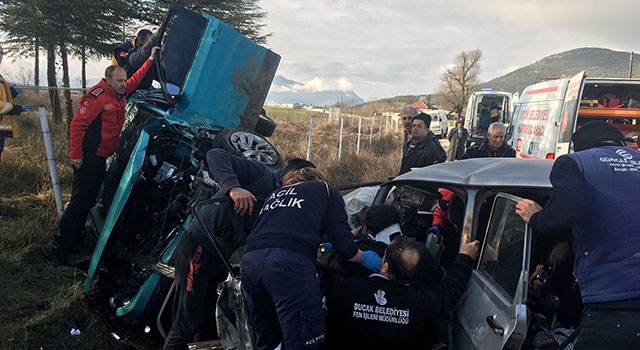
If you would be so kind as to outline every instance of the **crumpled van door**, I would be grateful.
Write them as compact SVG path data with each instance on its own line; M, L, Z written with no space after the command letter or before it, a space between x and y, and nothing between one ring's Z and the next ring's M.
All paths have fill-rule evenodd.
M527 325L526 321L527 313L526 305L529 264L529 255L531 243L531 229L515 212L515 205L521 198L509 194L498 193L495 198L489 223L479 261L478 269L473 271L467 288L454 314L452 338L450 342L453 349L519 349L526 337Z

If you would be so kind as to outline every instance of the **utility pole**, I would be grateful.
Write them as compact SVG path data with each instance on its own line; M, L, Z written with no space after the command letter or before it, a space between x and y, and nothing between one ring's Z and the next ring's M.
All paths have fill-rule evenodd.
M628 78L632 78L633 59L634 53L635 52L631 51L630 56L630 60L629 69Z

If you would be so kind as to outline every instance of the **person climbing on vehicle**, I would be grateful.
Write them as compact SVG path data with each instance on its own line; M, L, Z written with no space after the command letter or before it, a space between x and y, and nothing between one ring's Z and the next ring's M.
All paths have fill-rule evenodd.
M147 29L141 29L137 34L135 38L129 41L126 41L116 46L113 53L112 60L112 65L118 65L124 68L126 61L127 55L133 50L142 47L146 43L153 33Z
M223 205L205 207L201 210L211 209L203 216L211 220L201 223L195 219L187 228L174 253L176 272L176 293L174 297L172 327L165 340L164 349L185 349L189 342L218 339L215 320L215 304L217 297L216 289L218 285L227 278L228 272L222 259L227 259L242 245L258 213L254 208L258 199L264 198L286 180L294 176L293 171L307 167L315 168L314 164L306 160L298 158L290 159L281 171L276 171L259 162L234 155L222 149L211 149L206 154L206 162L208 173L222 188L213 196L221 199ZM220 258L210 239L215 239L225 256ZM211 238L207 232L215 236Z

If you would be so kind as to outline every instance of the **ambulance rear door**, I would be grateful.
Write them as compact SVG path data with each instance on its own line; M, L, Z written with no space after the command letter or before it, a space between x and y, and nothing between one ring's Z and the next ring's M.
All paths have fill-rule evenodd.
M552 159L555 152L556 141L563 108L564 99L570 79L565 78L541 82L527 87L520 96L513 115L513 122L510 126L510 144L516 151L517 156L523 158L533 158Z
M557 135L555 151L553 158L569 153L571 137L576 127L578 111L582 94L584 89L585 77L585 72L583 71L570 78L568 87L565 94L561 120L559 124L559 131Z

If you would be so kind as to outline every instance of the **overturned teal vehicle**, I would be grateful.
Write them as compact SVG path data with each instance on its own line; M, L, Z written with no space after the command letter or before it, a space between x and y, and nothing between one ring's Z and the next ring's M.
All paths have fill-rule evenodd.
M143 320L146 327L156 325L162 335L162 317L173 278L172 255L184 229L192 219L192 207L200 199L207 198L217 190L217 184L209 178L203 166L204 154L211 148L220 147L249 158L253 158L275 168L281 165L282 160L277 150L266 140L275 130L275 122L260 113L281 57L248 39L214 17L173 7L169 12L160 30L157 45L164 47L160 58L155 60L159 86L136 92L127 103L126 120L116 152L110 161L98 204L91 210L90 219L96 240L84 286L86 291L96 295L105 302L112 317L131 323Z

